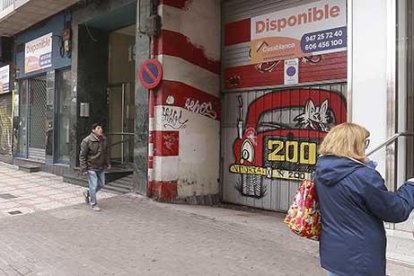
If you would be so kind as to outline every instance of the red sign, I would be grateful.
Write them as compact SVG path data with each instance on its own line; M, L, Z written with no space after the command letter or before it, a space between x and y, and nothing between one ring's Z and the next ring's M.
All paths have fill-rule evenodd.
M158 86L160 83L162 79L162 66L160 62L156 59L147 59L140 67L140 68L138 76L141 83L146 89L152 89Z

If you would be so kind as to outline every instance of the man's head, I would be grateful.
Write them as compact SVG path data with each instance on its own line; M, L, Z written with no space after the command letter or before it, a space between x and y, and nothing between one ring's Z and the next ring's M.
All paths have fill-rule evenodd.
M103 129L101 125L102 124L97 123L93 123L95 124L92 124L91 129L92 133L99 137L103 136Z

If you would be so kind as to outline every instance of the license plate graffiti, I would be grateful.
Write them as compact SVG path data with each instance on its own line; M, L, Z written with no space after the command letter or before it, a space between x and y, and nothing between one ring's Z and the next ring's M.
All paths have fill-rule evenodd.
M229 166L230 173L240 174L240 181L234 186L244 196L258 198L266 196L266 188L263 183L263 179L278 179L288 181L299 181L310 179L315 167L317 160L318 145L327 132L335 125L346 121L346 100L339 92L320 89L293 89L270 92L254 100L247 108L247 113L243 121L242 117L243 103L241 96L239 102L238 136L233 143L234 163Z

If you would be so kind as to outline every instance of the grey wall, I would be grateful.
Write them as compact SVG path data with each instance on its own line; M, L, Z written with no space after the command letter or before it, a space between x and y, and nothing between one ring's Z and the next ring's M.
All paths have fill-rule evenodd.
M74 86L72 98L71 119L71 139L72 143L71 152L71 167L75 166L78 162L79 146L81 141L90 131L90 127L92 123L97 122L103 123L104 127L107 127L108 110L106 90L107 86L108 64L108 35L106 32L91 28L87 29L84 25L80 25L76 32L77 36L77 45L73 52L73 63L72 71ZM80 103L85 102L90 104L90 117L79 117Z
M140 82L136 82L135 89L135 129L134 152L134 191L144 195L147 195L148 171L148 129L149 125L148 121L149 115L148 94L148 90L141 86ZM140 33L140 29L144 29L145 23L145 19L150 15L150 0L141 0L137 6L137 14L141 20L137 22L136 51L136 76L140 65L150 56L149 47L150 40L148 36Z

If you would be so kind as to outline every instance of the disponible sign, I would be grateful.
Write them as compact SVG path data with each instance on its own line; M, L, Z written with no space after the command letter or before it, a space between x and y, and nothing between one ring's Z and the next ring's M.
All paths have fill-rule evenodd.
M0 94L10 92L10 67L8 64L7 66L1 67L0 70Z
M25 73L28 73L40 70L46 68L51 67L52 63L52 33L50 33L29 42L25 44Z
M308 4L271 13L255 17L251 19L251 49L252 63L259 63L285 59L295 58L309 55L322 54L342 51L346 50L347 45L346 12L346 1L342 0L323 0Z

